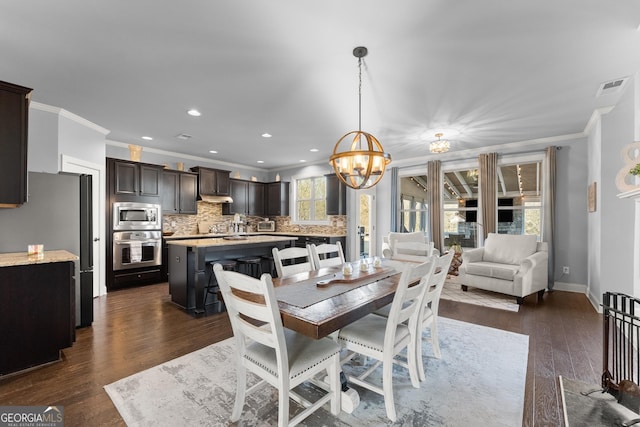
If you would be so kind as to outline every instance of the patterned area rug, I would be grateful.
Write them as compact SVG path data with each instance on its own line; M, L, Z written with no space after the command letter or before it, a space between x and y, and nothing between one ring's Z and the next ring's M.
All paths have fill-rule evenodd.
M477 305L509 311L518 312L520 307L516 302L515 297L510 296L494 292L487 291L480 289L469 287L467 292L462 291L460 284L455 276L449 276L445 282L441 296L441 298L454 301Z
M441 425L456 426L469 425L514 426L522 423L525 382L528 352L528 336L443 318L439 318L439 325L442 359L435 359L432 355L431 345L424 342L423 360L427 377L419 389L414 389L404 368L394 367L394 390L398 420L396 425L411 426ZM105 386L107 392L128 426L210 426L227 425L235 398L235 343L233 338L215 344ZM330 414L327 404L301 423L307 426L370 426L391 424L386 417L383 399L378 395L354 386L360 395L360 404L351 415L343 412L337 417ZM277 424L277 391L268 385L248 396L239 426L269 426ZM292 415L300 410L292 401L291 408ZM257 382L257 377L249 377L248 387ZM360 366L353 369L366 369Z
M599 390L600 386L586 384L579 381L566 379L561 376L559 378L562 394L562 400L565 417L565 424L567 427L572 426L585 426L596 427L621 426L624 422L635 419L640 418L639 414L633 412L617 402L616 398L609 394L596 391L585 396L581 392L589 393L594 390Z

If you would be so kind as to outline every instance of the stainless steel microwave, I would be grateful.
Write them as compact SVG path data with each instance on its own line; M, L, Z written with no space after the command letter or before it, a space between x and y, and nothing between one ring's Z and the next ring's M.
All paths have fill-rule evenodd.
M157 204L140 203L136 202L113 202L113 231L130 230L162 230L161 213L161 205Z

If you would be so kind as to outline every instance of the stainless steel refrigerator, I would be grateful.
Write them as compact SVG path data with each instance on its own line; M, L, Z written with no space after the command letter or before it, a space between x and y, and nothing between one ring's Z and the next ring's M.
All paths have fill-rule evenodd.
M89 326L93 320L93 286L92 271L93 261L92 252L93 240L91 222L91 189L90 176L80 176L76 174L56 174L29 172L28 179L28 202L20 207L11 209L0 209L0 252L26 252L28 244L43 244L45 250L63 249L80 256L80 261L76 263L76 326Z

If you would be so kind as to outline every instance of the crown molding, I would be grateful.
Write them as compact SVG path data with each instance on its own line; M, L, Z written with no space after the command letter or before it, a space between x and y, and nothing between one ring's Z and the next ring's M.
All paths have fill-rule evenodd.
M235 169L251 170L259 172L263 172L267 171L266 169L242 164L213 160L208 158L181 153L145 146L138 144L134 144L143 147L143 152L151 153L173 157L191 160L199 162L204 162L215 165ZM135 145L118 141L106 139L105 141L106 145L117 147L125 148L128 150L129 145Z
M79 124L83 126L96 131L104 135L110 134L110 130L102 127L86 119L68 111L61 108L33 101L30 104L30 108L41 111L55 114L62 117L66 118Z

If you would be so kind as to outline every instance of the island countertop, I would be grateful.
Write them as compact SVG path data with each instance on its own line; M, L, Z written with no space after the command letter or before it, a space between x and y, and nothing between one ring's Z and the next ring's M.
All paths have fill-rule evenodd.
M40 264L62 262L71 261L75 261L79 259L79 257L65 250L53 250L51 251L45 251L40 255L30 255L26 252L10 253L0 253L0 267L20 266L25 265Z
M249 245L259 243L271 243L295 240L299 239L294 236L254 235L242 235L247 238L233 239L226 239L222 237L193 239L175 240L166 241L170 245L196 247L217 247L232 246Z

